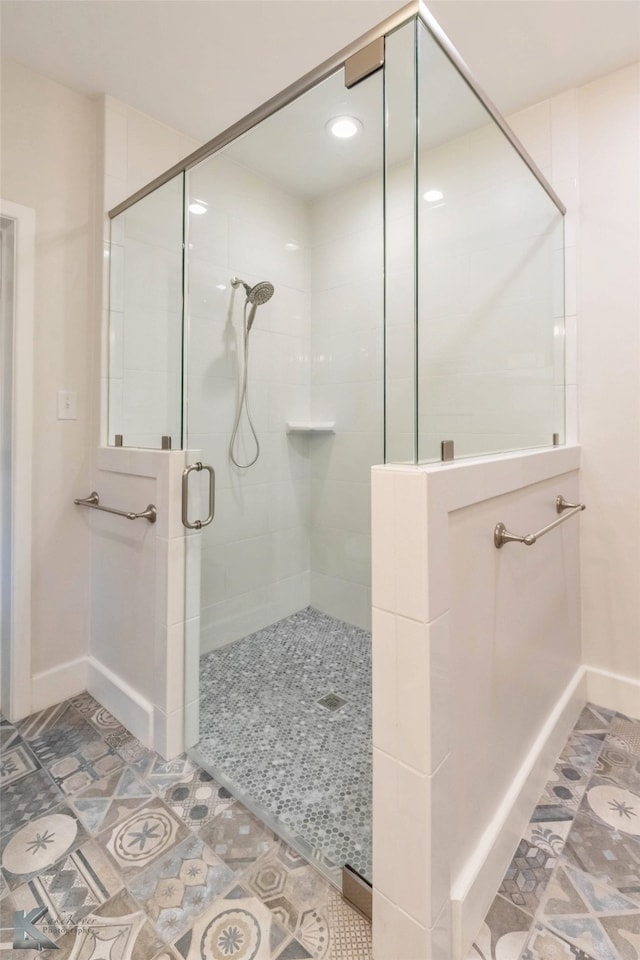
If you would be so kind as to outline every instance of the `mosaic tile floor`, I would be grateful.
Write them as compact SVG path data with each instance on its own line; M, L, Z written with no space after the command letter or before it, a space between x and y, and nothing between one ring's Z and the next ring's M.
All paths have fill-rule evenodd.
M583 711L551 775L482 926L468 956L468 960L640 960L640 722L590 704Z
M201 657L200 742L195 756L257 813L321 868L335 882L339 883L340 867L347 862L370 881L372 873L371 832L372 779L371 764L371 635L366 632L309 607L244 639Z
M326 879L185 755L168 763L138 742L87 693L14 725L0 718L0 956L60 960L322 960L371 960L371 926L345 903ZM57 949L13 949L15 913L47 910L33 921Z

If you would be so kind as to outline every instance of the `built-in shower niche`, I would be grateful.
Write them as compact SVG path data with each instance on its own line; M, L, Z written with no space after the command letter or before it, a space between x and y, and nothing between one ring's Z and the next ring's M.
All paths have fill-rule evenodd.
M185 739L197 760L262 818L335 880L344 862L371 878L371 467L386 461L413 465L441 460L444 441L451 441L456 459L549 445L564 439L563 228L561 206L504 126L421 20L414 17L385 37L385 65L348 89L337 64L234 139L225 137L185 164L185 170L112 220L109 439L120 433L124 445L181 447L189 464L201 461L215 470L215 519L186 537ZM189 518L207 514L195 470L189 480ZM353 137L335 137L332 126L338 117L352 126Z

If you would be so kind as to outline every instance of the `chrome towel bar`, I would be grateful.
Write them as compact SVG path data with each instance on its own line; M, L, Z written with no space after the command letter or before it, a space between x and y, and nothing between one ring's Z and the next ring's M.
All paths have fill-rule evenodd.
M120 516L122 516L130 520L145 519L151 523L155 523L157 518L157 512L156 508L153 504L149 504L145 510L139 513L124 511L100 505L98 492L94 491L87 497L75 499L74 504L88 507Z
M535 533L523 536L516 535L509 532L504 523L499 522L494 529L494 546L499 549L503 547L505 543L514 542L520 542L527 546L531 546L547 533L574 515L586 509L586 504L575 504L567 501L560 494L556 499L556 513L561 514L566 510L571 511L558 517L558 518Z

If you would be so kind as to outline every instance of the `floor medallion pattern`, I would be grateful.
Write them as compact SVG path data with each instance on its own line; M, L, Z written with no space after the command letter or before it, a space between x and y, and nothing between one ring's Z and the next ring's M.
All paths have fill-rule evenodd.
M253 899L219 900L194 924L188 936L177 944L180 955L187 960L272 960L270 937L271 918L269 912L260 901Z
M633 836L640 836L640 797L622 788L611 785L598 785L587 791L586 798L591 811L607 824L615 829Z
M156 800L142 808L112 830L99 836L124 876L133 876L170 848L174 844L185 837L187 829L160 800Z
M8 838L2 847L1 864L10 887L15 888L19 883L37 875L58 861L64 855L78 844L86 835L78 821L67 808L59 807L46 815L31 821Z

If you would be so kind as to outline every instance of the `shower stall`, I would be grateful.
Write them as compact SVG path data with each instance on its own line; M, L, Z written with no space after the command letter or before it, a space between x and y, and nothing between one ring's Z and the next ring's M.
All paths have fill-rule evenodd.
M343 866L371 882L371 466L389 461L411 465L564 443L563 205L422 5L414 3L111 211L111 295L109 315L109 445L185 450L182 512L185 542L185 744L200 765L338 884Z

